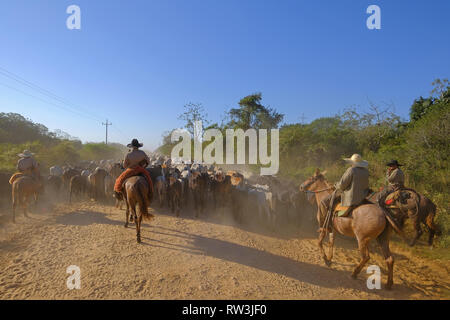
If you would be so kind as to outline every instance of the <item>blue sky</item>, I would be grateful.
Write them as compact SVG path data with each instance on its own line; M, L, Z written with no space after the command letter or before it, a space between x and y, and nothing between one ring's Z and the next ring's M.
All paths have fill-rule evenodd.
M147 148L154 148L160 143L162 132L181 125L177 118L187 102L203 103L212 121L220 122L225 111L237 105L240 98L255 92L263 92L263 103L285 114L286 123L299 122L303 113L307 122L319 117L333 115L349 106L358 105L361 110L368 110L368 99L378 104L392 103L400 116L407 117L410 105L416 97L429 95L433 79L450 77L450 0L423 1L335 0L331 1L243 0L157 0L122 1L116 0L49 0L45 1L5 0L0 2L0 67L46 89L82 108L78 110L84 117L58 108L39 99L56 102L0 73L0 112L19 112L34 121L42 123L52 130L61 129L85 141L104 141L104 129L100 121L107 117L113 123L110 140L126 143L135 136L143 141ZM67 30L66 25L66 9L71 3L81 7L81 30ZM371 3L381 7L381 30L368 30L366 26L366 9Z

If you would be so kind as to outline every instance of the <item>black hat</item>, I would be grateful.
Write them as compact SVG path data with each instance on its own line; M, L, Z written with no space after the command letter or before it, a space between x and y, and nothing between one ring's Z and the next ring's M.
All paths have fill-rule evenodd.
M143 147L143 143L138 143L140 142L136 139L133 139L131 143L126 146L129 148L133 147L138 148Z
M397 160L393 160L389 161L386 165L387 166L397 166L399 167L404 165L400 164L399 164Z

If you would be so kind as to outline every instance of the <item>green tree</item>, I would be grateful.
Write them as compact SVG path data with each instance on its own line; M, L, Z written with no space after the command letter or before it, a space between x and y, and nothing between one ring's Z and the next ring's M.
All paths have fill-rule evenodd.
M272 108L263 106L261 103L262 97L262 93L256 93L245 97L240 100L238 108L232 108L227 114L230 120L226 126L232 128L239 128L246 130L250 128L259 129L266 129L277 128L285 115L278 113Z

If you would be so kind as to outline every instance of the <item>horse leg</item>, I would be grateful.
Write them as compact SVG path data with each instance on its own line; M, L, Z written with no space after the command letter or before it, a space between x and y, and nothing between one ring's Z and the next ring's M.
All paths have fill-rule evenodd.
M15 214L17 203L13 198L12 209L12 220L14 224L15 222Z
M429 230L429 234L428 241L429 246L432 246L434 236L437 235L439 236L441 233L439 228L434 222L434 214L429 214L426 218L425 223Z
M358 265L354 270L352 274L352 278L356 279L358 275L361 271L364 266L369 260L370 259L368 245L371 239L365 238L361 239L358 239L358 246L360 251L361 257L360 263Z
M389 290L392 288L393 282L393 276L394 258L391 252L390 253L389 242L389 237L388 239L389 231L387 227L386 229L378 238L377 236L377 241L380 246L388 268L388 280L386 285L386 289Z
M130 207L128 201L126 201L126 214L125 212L126 217L126 221L124 227L127 228L129 223L129 219Z
M134 203L131 208L132 215L135 217L136 233L137 239L137 243L141 243L141 238L140 229L142 217L142 214L139 215L139 217L137 217L136 212L136 204ZM139 210L144 210L141 208L139 208Z
M129 209L127 205L126 214L125 212L126 217L126 221L124 227L127 228L129 223Z
M417 215L413 217L412 220L414 227L415 231L415 235L413 239L409 244L410 247L414 246L417 241L421 236L423 232L421 228L419 216Z
M329 234L329 253L328 260L331 266L332 257L333 259L334 249L335 234L334 230L330 233Z
M137 243L141 243L142 242L141 237L141 231L140 233L142 218L142 214L140 214L139 217L136 218L136 222L137 238ZM142 210L141 208L138 209Z
M319 235L319 238L318 243L320 251L326 265L329 266L331 265L331 263L328 259L326 255L325 251L323 247L323 241L326 235L326 234L325 230L322 230Z
M28 214L27 213L29 201L30 200L28 196L25 196L23 200L23 209L24 217L29 218Z

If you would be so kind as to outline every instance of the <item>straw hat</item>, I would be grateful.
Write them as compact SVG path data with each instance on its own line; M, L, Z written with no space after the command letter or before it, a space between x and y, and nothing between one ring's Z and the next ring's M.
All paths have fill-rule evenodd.
M353 154L351 158L344 158L344 161L348 162L357 167L368 167L368 163L367 161L362 159L361 155L357 154Z
M24 150L23 153L18 154L19 157L24 158L28 158L33 156L35 154L33 153L32 153L28 150Z

